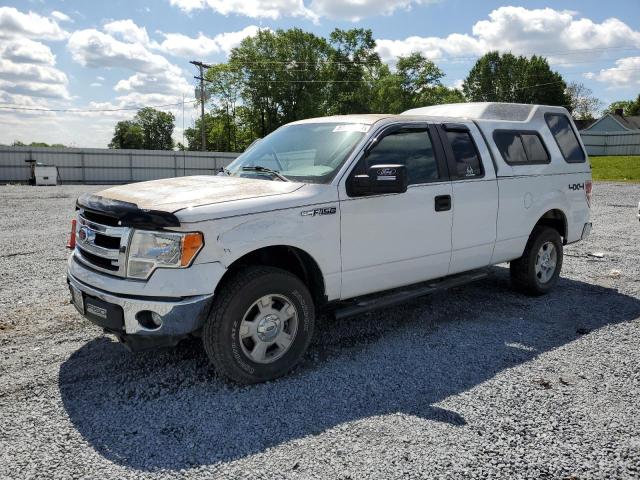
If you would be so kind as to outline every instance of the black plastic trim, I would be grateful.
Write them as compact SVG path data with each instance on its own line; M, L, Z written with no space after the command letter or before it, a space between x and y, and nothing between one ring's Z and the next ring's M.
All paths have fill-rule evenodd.
M170 227L176 227L180 226L179 220L173 213L161 211L140 209L136 204L107 198L94 194L86 193L77 198L76 208L86 210L97 214L110 216L116 218L120 226L144 229L155 230Z

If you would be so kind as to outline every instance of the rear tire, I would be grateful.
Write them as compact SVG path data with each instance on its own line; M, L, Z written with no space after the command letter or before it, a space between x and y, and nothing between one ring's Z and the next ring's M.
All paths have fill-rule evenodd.
M555 229L543 226L536 226L529 238L522 257L510 263L510 271L512 284L514 288L530 295L539 296L547 293L553 289L557 283L561 271L563 259L563 248L561 236Z
M202 338L204 348L211 362L219 373L233 381L242 384L251 384L272 380L288 373L302 358L312 338L315 315L313 300L307 288L299 278L284 270L271 267L250 267L235 274L216 294L212 310L204 326Z

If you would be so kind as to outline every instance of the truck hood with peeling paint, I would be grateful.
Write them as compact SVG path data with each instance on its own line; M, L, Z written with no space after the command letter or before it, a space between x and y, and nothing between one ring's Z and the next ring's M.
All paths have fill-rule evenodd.
M132 203L137 205L139 209L163 211L173 213L182 209L233 201L293 193L305 184L298 183L225 176L189 176L149 181L113 187L96 193L101 197Z

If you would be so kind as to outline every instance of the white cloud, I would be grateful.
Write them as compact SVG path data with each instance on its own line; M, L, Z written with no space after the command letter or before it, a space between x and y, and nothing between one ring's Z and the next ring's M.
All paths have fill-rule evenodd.
M67 32L60 28L56 21L33 12L23 13L12 7L0 7L0 38L23 37L35 39L58 40L62 40L68 36Z
M490 50L510 51L517 54L531 55L537 53L548 57L551 63L562 64L591 60L606 49L640 47L640 32L634 30L623 22L613 17L598 24L587 18L577 18L577 12L555 10L550 8L534 9L506 6L492 11L487 20L478 21L472 28L472 34L452 34L445 38L437 37L409 37L403 40L378 40L378 52L385 61L393 62L395 57L417 51L422 52L430 58L478 56Z
M347 20L355 22L367 17L378 15L391 15L397 10L408 10L414 5L433 3L436 0L312 0L309 8L316 16L336 19Z
M223 15L236 14L256 18L264 18L277 19L281 17L303 17L317 22L320 17L325 17L339 20L358 21L366 17L391 14L397 10L409 10L415 5L434 3L440 0L307 0L307 3L303 0L170 0L171 4L188 13L202 9L209 8Z
M55 99L69 99L69 94L65 84L58 84L35 81L15 80L6 80L0 77L0 91L10 94L23 96L40 97Z
M101 87L102 85L102 83L98 82L94 82L89 85L92 87Z
M10 39L4 40L0 46L0 59L4 59L19 63L27 63L49 65L55 65L55 57L50 48L42 43L25 38L19 39Z
M172 55L187 58L193 57L204 58L222 52L229 53L231 49L239 45L243 39L249 36L253 36L257 34L259 27L252 25L239 31L223 33L219 34L212 38L201 33L195 38L178 33L170 33L164 34L165 40L159 45L159 49Z
M210 8L216 12L225 15L236 14L246 16L253 18L264 18L277 19L283 16L304 17L308 18L312 20L317 20L317 15L305 6L303 0L170 0L171 5L177 6L182 10L186 12L191 12L198 9Z
M152 53L142 43L131 43L119 41L112 36L94 29L87 29L74 32L70 37L67 45L75 61L86 67L95 68L123 68L148 73L159 73L171 65L163 56Z
M640 56L623 58L616 61L616 66L608 69L604 69L597 73L584 74L590 78L606 83L612 88L620 88L640 86Z
M68 82L66 74L55 67L55 56L47 45L35 39L61 40L67 33L60 29L55 21L31 12L23 13L14 8L6 7L0 7L0 75L0 91L4 100L8 103L24 104L26 98L32 97L35 101L43 98L54 99L69 99L70 95L67 88Z
M381 39L376 41L377 45L376 50L384 61L391 63L395 62L395 58L399 56L406 56L414 52L421 52L427 57L436 60L445 56L475 56L480 55L486 51L482 43L477 39L467 35L459 34L452 34L445 38L435 37L426 37L412 36L402 40L391 40Z
M73 23L73 20L67 15L59 11L52 11L51 16L55 19L60 22L69 22Z
M145 29L140 27L130 20L121 20L108 23L103 27L107 33L92 29L81 30L73 33L68 42L68 48L74 60L84 66L91 68L121 68L134 72L129 77L122 79L116 83L114 90L122 95L115 97L118 105L130 104L135 101L136 105L152 105L154 96L162 99L162 103L174 103L184 94L192 94L193 89L180 68L167 60L164 56L151 52L149 48L160 48L157 44L151 41Z
M150 42L146 28L140 27L130 19L121 20L113 21L104 25L104 31L125 42L134 43L138 43L144 45L148 45Z
M126 79L119 81L114 88L115 91L121 92L156 93L169 94L176 96L193 92L193 88L182 75L180 70L175 67L157 74L137 73Z

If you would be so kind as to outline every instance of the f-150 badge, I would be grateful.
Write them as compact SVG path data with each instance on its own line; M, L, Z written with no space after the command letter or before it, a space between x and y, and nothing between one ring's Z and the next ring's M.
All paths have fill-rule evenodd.
M301 211L301 215L304 216L311 216L330 215L335 214L337 210L335 206L331 207L328 207L318 208L311 210Z

